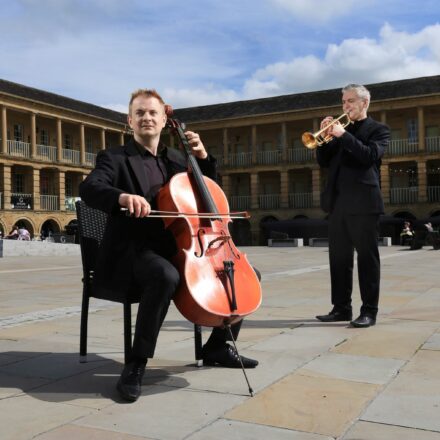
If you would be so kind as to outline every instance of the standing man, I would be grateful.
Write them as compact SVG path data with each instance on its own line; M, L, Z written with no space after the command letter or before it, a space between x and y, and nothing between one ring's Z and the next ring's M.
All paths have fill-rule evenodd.
M364 328L375 324L378 309L380 282L380 259L378 247L378 227L379 215L385 212L380 187L380 171L381 159L389 142L390 134L388 127L375 121L367 115L370 99L370 93L363 85L350 84L342 89L342 102L343 112L347 114L352 122L345 129L339 122L329 126L326 133L334 137L331 141L317 148L317 161L320 166L328 169L328 179L326 187L321 196L321 206L324 211L329 212L329 252L331 283L331 301L334 308L326 315L320 315L315 318L323 322L350 321L352 326ZM352 321L352 308L351 301L353 282L354 249L357 253L358 275L362 305L359 317ZM327 127L333 118L328 115L321 123L321 129Z
M160 136L167 120L164 101L155 90L141 89L133 93L129 104L128 123L133 131L133 136L125 145L100 151L97 157L96 167L80 185L80 196L90 206L108 213L109 219L99 250L94 279L95 295L99 297L121 299L134 295L139 301L131 359L125 366L117 385L121 398L133 402L140 396L142 379L148 358L153 357L158 335L172 298L180 282L180 274L169 260L176 253L176 243L171 233L165 229L162 219L149 217L151 210L156 208L156 196L161 188L178 172L188 171L186 161L181 151L167 147L160 142ZM227 342L226 329L215 328L203 349L204 364L235 368L241 368L239 355ZM216 160L206 152L198 133L187 131L185 135L203 173L214 179L216 174ZM240 356L245 368L254 368L259 362ZM232 333L237 337L241 322L232 326ZM132 217L120 215L121 208L127 208Z

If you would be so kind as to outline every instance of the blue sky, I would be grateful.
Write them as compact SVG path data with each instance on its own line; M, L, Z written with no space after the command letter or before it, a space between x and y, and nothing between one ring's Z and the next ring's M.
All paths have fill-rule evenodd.
M156 88L173 107L179 108L341 87L349 82L370 83L440 74L440 2L436 0L366 0L362 2L350 0L93 0L0 0L0 78L38 88L102 106L124 111L131 91L141 87Z

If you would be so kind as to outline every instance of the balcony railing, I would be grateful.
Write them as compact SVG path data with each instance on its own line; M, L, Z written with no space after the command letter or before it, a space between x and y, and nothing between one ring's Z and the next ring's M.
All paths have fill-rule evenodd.
M20 141L11 140L7 140L7 150L8 154L12 156L23 157L29 158L30 156L30 145L31 144Z
M289 196L289 207L298 208L308 208L312 207L313 202L312 198L312 194L313 193L310 192L306 193L290 193Z
M440 186L428 186L427 188L427 192L428 202L440 202Z
M230 209L233 210L243 210L250 209L251 205L251 197L250 195L247 195L243 196L230 196L229 199Z
M232 167L243 167L250 166L252 163L252 152L244 152L242 153L237 153L229 155L228 160L229 158L229 166Z
M64 162L68 162L74 164L80 164L80 151L71 149L62 149L62 158Z
M37 145L37 156L41 159L52 162L55 162L57 159L57 148L53 146L39 145Z
M281 162L281 160L282 154L280 150L274 150L270 151L261 151L257 152L257 163L261 165L275 165Z
M86 152L85 155L85 161L87 165L95 166L96 162L96 157L97 155L93 153Z
M300 147L302 148L297 148L289 149L288 152L288 160L289 162L298 163L302 163L307 162L314 161L314 155L313 150L308 149L305 147Z
M408 155L409 154L417 153L418 149L418 142L412 139L394 139L396 140L391 140L386 152L387 155L392 156Z
M59 197L55 195L40 195L40 207L42 210L55 211L59 210Z
M390 188L390 204L405 204L414 203L418 201L418 187L406 187L402 188Z
M259 198L259 208L262 209L275 209L279 208L280 204L280 195L278 194L265 194L263 195L259 195L258 200Z
M440 152L440 137L429 137L425 138L425 147L427 152L431 153L436 152Z

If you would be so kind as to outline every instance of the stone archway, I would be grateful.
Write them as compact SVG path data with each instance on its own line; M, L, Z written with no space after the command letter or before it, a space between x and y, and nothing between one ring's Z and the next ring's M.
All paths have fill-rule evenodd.
M60 233L61 228L60 227L57 221L56 221L52 219L48 219L42 223L40 231L40 235L42 240L46 239L54 234Z
M17 220L14 225L14 226L18 226L18 228L24 228L28 230L30 234L31 237L34 237L35 233L35 229L34 226L31 221L25 218L24 218Z
M235 245L238 246L252 246L252 240L251 225L248 219L236 219L229 224L229 230Z
M261 218L260 222L260 226L259 241L258 245L262 246L266 246L268 242L268 238L270 238L266 229L264 226L265 223L270 222L278 221L279 219L273 215L269 215L262 218Z

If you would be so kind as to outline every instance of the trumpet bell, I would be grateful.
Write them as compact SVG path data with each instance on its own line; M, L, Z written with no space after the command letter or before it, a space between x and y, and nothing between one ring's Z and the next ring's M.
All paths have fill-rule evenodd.
M311 149L315 149L319 145L318 142L318 141L313 133L309 132L305 132L302 136L302 142L306 148Z

